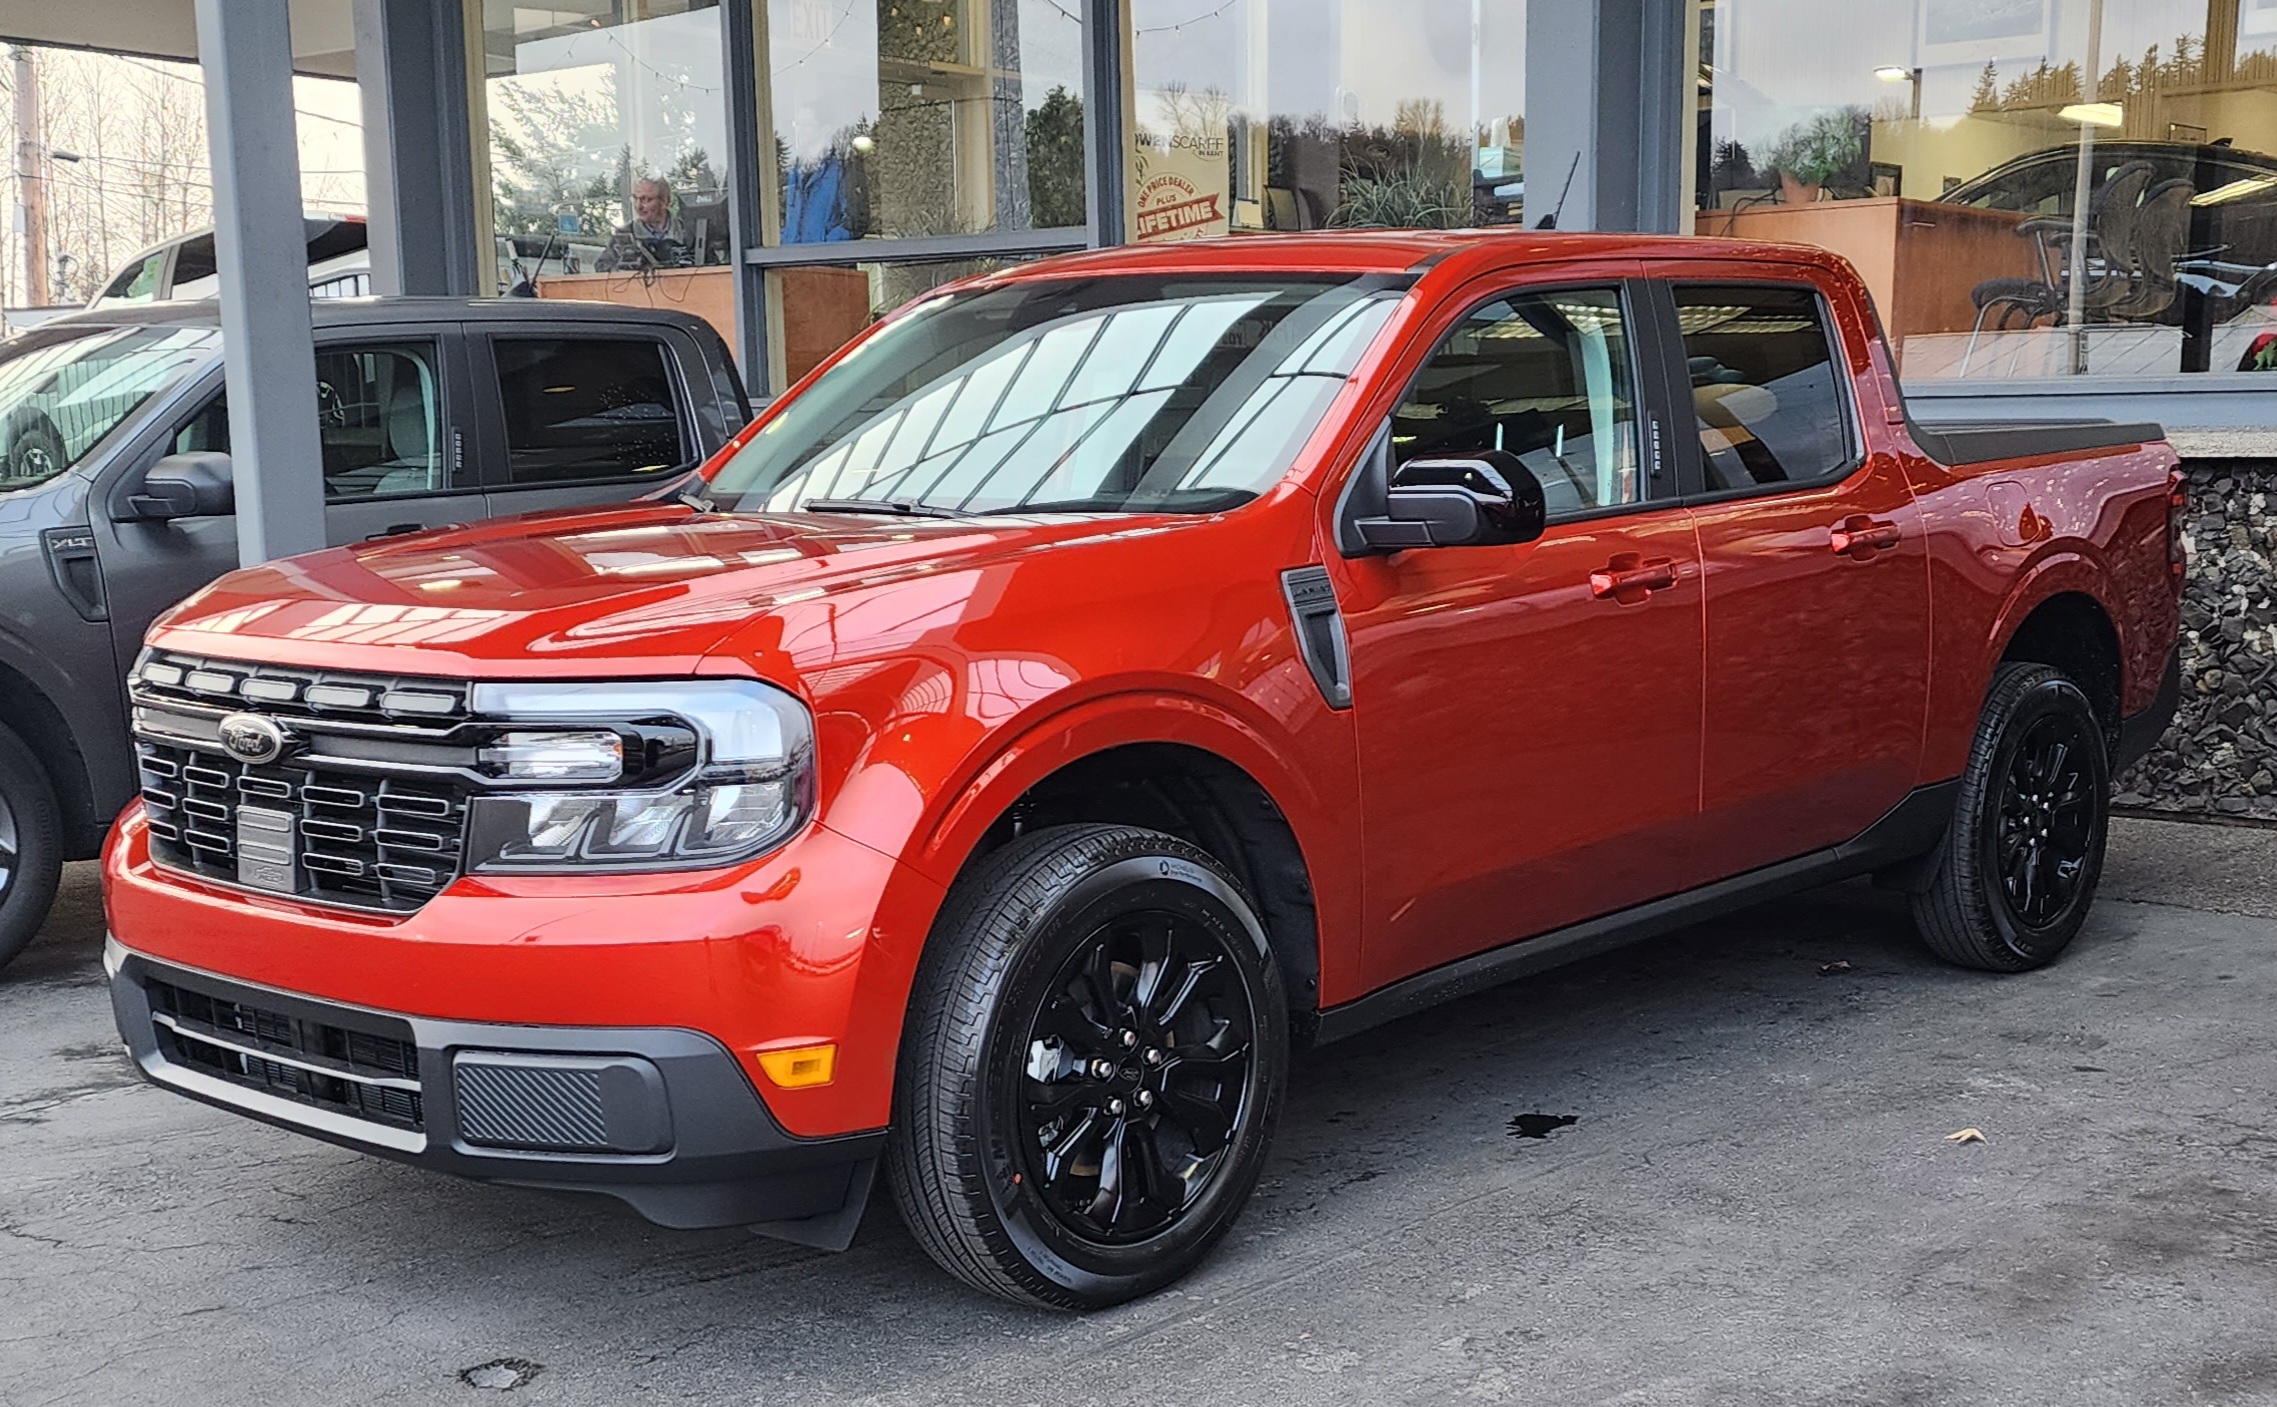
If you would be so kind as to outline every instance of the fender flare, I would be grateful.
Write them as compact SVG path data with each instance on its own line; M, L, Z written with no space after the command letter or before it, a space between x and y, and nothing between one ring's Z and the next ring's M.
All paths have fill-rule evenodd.
M2110 579L2102 564L2072 546L2056 546L2026 567L2010 588L1995 615L1982 647L1980 674L1989 682L1993 664L2001 658L2026 620L2043 604L2061 595L2082 595L2095 603L2110 624L2119 648L2119 664L2124 670L2128 643L2118 614L2110 609Z

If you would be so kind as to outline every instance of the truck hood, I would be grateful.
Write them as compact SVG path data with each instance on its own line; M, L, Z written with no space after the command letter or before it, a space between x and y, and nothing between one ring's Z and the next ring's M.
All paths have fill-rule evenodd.
M591 674L598 661L651 674L684 674L760 615L778 607L854 590L921 580L1051 546L1163 527L1165 520L1128 516L987 517L957 520L812 514L708 515L672 504L532 515L303 555L230 573L160 618L149 637L155 646L211 656L353 670L495 677Z

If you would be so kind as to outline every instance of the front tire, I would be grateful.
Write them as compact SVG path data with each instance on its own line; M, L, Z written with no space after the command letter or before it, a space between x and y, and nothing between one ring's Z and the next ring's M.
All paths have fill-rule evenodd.
M2100 721L2077 683L2046 665L2013 663L2000 666L1984 707L1950 826L1936 854L1930 884L1913 902L1917 928L1932 951L1957 965L1997 972L2021 972L2053 961L2075 937L2091 905L2103 865L2110 799L2109 760Z
M1230 1228L1259 1177L1285 1087L1288 1053L1286 999L1260 922L1236 882L1204 852L1169 835L1128 827L1077 824L1041 830L983 859L951 892L920 965L897 1073L896 1118L886 1160L897 1204L914 1237L939 1264L971 1285L1016 1302L1086 1310L1119 1303L1167 1286L1198 1264Z
M39 931L53 902L61 872L63 840L61 814L48 777L30 750L9 730L0 727L0 967L5 967Z

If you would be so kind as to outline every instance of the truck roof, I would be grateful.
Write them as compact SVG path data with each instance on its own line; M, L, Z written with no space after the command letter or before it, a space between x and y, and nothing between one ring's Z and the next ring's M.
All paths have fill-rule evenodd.
M1725 258L1777 256L1790 262L1833 263L1832 257L1817 248L1690 236L1531 230L1510 227L1437 231L1383 230L1253 234L1172 243L1131 245L1077 252L1007 269L990 280L1011 282L1065 276L1069 273L1289 272L1392 273L1417 271L1460 252L1489 251L1506 258L1550 261L1598 258Z
M643 323L694 329L706 326L702 319L678 310L634 307L583 300L515 298L374 297L310 299L312 325L317 329L378 324L479 322L508 320L614 324ZM218 301L207 299L105 307L81 312L43 322L42 327L145 325L149 326L220 327L221 317Z

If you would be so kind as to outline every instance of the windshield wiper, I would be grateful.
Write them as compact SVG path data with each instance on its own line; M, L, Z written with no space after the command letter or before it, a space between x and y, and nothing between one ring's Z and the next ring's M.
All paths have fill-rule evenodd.
M799 511L821 513L872 514L943 519L959 519L969 516L963 512L921 503L913 500L873 500L854 498L817 498L807 500L799 506Z

